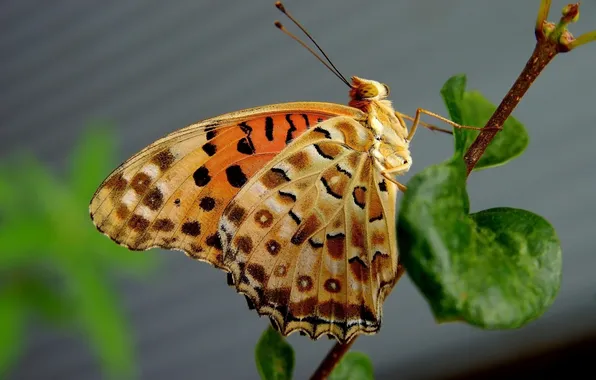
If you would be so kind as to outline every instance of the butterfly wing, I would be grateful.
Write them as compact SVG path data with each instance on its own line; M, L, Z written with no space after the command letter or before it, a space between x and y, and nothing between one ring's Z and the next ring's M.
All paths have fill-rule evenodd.
M238 291L244 293L261 315L270 315L273 324L285 335L300 329L314 339L328 333L343 343L358 333L375 333L380 327L383 299L403 270L398 266L395 233L395 199L398 187L382 178L368 152L374 142L371 132L353 118L339 116L323 122L303 134L253 176L226 208L219 223L219 231L224 247L223 262L230 271Z
M221 243L217 233L217 224L223 211L229 202L250 179L293 140L311 127L322 121L338 115L360 118L364 115L354 108L329 103L309 102L297 102L255 108L236 112L203 121L174 132L155 142L132 157L111 173L98 189L90 203L90 215L98 230L116 242L133 250L144 250L154 247L182 250L188 255L221 268Z

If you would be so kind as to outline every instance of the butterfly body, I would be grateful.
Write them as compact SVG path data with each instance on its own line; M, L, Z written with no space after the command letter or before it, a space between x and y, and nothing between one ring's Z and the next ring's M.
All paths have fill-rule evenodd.
M328 334L342 343L361 333L375 333L380 328L383 300L403 271L398 261L395 227L395 202L399 187L391 176L406 172L411 164L406 127L386 99L388 88L377 82L353 77L350 106L315 102L284 103L235 112L206 120L174 132L150 145L126 161L103 182L92 199L90 207L91 218L99 230L121 245L134 250L144 250L154 247L179 250L196 259L207 262L228 272L233 286L247 298L260 315L267 315L284 335L300 330L313 338Z

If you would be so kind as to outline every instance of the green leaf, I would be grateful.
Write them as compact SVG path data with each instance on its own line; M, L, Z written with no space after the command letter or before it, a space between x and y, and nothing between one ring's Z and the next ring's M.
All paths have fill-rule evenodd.
M58 327L64 327L68 322L73 322L75 315L75 311L72 298L63 290L58 288L51 283L50 279L40 276L34 277L30 275L29 278L21 280L20 290L23 303L27 305L32 315L39 316L45 322L50 323Z
M258 371L262 379L269 380L273 379L278 380L291 379L293 373L295 361L293 349L279 333L270 326L269 326L260 337L255 350L255 358Z
M443 86L440 92L447 108L451 120L460 125L464 125L463 107L462 105L464 97L467 79L465 75L461 74L449 78ZM455 152L463 155L469 146L473 141L475 137L468 133L470 131L468 130L453 128L455 148ZM471 141L467 140L471 137Z
M5 288L0 294L0 378L7 378L9 371L15 363L22 350L24 341L25 315L23 308L17 292L12 288Z
M85 134L73 157L71 177L69 183L58 177L41 162L30 155L21 154L0 166L0 237L2 254L0 258L0 279L10 279L10 284L18 289L22 313L29 312L34 316L63 328L81 330L89 340L91 349L96 351L108 377L130 379L135 375L131 337L115 291L111 287L113 280L109 271L116 269L127 269L129 273L145 273L152 268L155 261L151 255L129 252L97 232L88 216L88 205L95 189L112 168L111 158L114 152L112 137L106 130L95 128ZM3 308L0 313L11 309Z
M478 91L465 91L466 79L465 75L458 75L449 79L441 89L441 93L452 120L460 125L476 127L484 127L497 108ZM522 154L529 142L529 137L525 128L518 120L511 115L503 125L503 130L499 131L473 170L478 170L486 168L500 166ZM455 128L454 133L456 155L462 157L478 135L480 131Z
M73 290L77 290L77 312L83 329L98 354L103 366L110 378L122 378L131 379L135 377L133 365L134 357L129 328L123 315L121 306L115 298L116 292L110 288L107 278L100 278L92 267L77 267L78 270L70 270Z
M540 316L552 303L560 287L562 266L561 247L553 227L544 218L527 211L510 208L495 208L468 215L466 208L467 200L465 167L462 158L455 157L446 163L430 167L413 177L402 200L397 230L400 253L409 276L428 300L435 316L440 321L463 320L471 324L488 329L516 328Z
M348 352L339 363L337 367L333 370L329 377L329 380L370 380L374 379L374 374L372 362L366 354L359 352Z

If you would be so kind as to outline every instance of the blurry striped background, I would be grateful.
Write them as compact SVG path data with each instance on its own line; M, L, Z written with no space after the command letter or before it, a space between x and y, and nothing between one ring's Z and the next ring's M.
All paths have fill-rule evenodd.
M0 5L0 159L18 149L28 149L59 170L67 164L67 153L88 121L98 119L114 122L122 143L118 159L122 160L162 135L200 119L251 106L288 101L315 100L346 103L346 88L308 53L273 27L272 22L279 17L272 0L247 1L153 0L102 1L40 0L1 0ZM554 307L541 319L516 332L485 332L460 324L436 325L427 305L406 276L386 302L384 324L378 336L360 338L354 347L372 356L377 377L407 379L440 378L540 349L596 331L596 255L594 242L596 109L595 44L555 59L531 89L515 114L527 126L532 142L524 155L504 167L474 174L469 181L473 211L494 206L521 207L543 215L554 224L562 241L564 256L564 283ZM438 90L452 74L467 73L469 85L496 102L504 95L530 55L534 43L533 25L539 1L487 0L287 1L286 5L317 38L345 74L377 79L390 85L396 108L411 114L420 106L446 115ZM141 284L119 279L125 310L132 322L142 379L257 378L252 349L267 322L246 308L244 299L227 287L224 274L176 253L156 251L142 254L162 255L165 264L152 279ZM98 364L82 341L38 327L34 333L13 379L101 379ZM414 166L410 175L449 156L453 148L448 137L420 130L412 145ZM289 339L297 351L296 379L307 378L333 343L324 339L315 343L294 335ZM596 27L596 3L586 0L576 34ZM556 1L550 19L557 18L564 2Z

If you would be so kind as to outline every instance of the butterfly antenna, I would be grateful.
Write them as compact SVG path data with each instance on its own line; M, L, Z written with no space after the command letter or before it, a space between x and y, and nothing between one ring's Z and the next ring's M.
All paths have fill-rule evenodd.
M317 42L314 39L306 30L292 15L288 13L283 4L279 1L275 3L275 6L295 24L313 43L317 48L323 55L327 61L326 62L311 48L305 43L296 36L287 30L279 21L275 21L275 26L283 32L299 43L318 59L322 63L350 88L352 87L348 80L344 77Z

